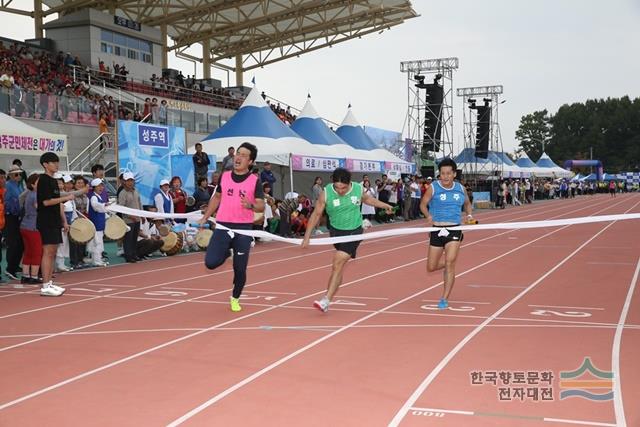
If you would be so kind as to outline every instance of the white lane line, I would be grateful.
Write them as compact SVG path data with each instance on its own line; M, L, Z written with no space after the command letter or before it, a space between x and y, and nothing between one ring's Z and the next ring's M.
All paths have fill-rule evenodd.
M190 281L198 279L222 274L232 272L232 269L191 277L147 286L108 294L112 296L135 291L140 291L186 281ZM0 320L6 318L28 314L79 303L91 301L104 297L104 295L99 295L86 298L48 306L0 316ZM279 262L310 256L333 251L333 249L326 249L328 250L319 251L272 261L249 265L248 268L252 268ZM144 274L150 271L146 270L145 271L100 278L100 280L107 280ZM154 272L177 268L184 266L202 265L202 262L155 269ZM86 281L67 284L67 286L73 286L94 283L96 280L86 280ZM523 216L514 216L513 220L517 220L533 216L536 214L530 214ZM584 210L594 206L595 205L588 205L574 210L571 213ZM393 239L393 236L380 239L372 240L371 242ZM548 211L566 210L566 206L563 206ZM501 233L491 236L494 237L499 236L506 233ZM14 295L22 295L28 292L22 292ZM484 238L477 242L481 242L488 239ZM569 215L564 213L557 216ZM267 251L261 251L259 253L269 252ZM605 204L606 203L600 203L596 205ZM272 251L279 250L274 248ZM504 216L513 216L509 214ZM34 293L37 291L29 291Z
M15 348L24 346L29 344L83 329L96 326L114 321L123 319L176 305L199 300L224 293L229 293L231 289L226 289L188 299L178 299L162 298L157 300L162 301L173 301L173 302L109 319L102 320L91 324L82 326L52 334L50 336L38 338L9 346L0 348L0 352L6 351ZM259 281L245 286L251 287L270 282L331 267L331 264L326 264L321 266L308 269ZM363 259L377 256L400 249L417 245L423 245L424 241L419 241L381 251L359 257ZM112 298L121 297L121 294L144 289L144 288L128 290L106 295L97 296L90 299L105 298ZM152 298L146 297L134 297L126 296L131 299L152 300ZM155 285L150 287L160 287L175 282L175 281ZM177 281L193 280L193 278L181 279ZM494 235L484 239L490 239L500 235ZM466 246L474 245L473 241Z
M427 329L448 328L469 328L476 327L479 323L446 323L436 324L431 323L427 324L378 324L356 325L350 328L355 329L416 329L420 328ZM181 332L203 331L207 328L154 328L150 329L130 329L114 330L80 331L66 334L66 336L83 336L113 334L144 333ZM487 328L560 328L570 329L572 328L585 329L616 329L618 324L604 325L555 325L533 324L517 324L493 324L487 325ZM262 326L232 327L217 328L213 331L217 332L224 331L236 331L240 330L245 331L271 329L275 330L282 329L300 329L309 328L317 330L321 328L339 329L346 325L296 325L280 326L264 325ZM0 335L0 339L24 338L45 336L49 333L33 333L29 334ZM623 329L640 330L640 325L632 325L626 324ZM315 309L310 307L299 307L302 309L309 310ZM269 305L260 305L263 307L274 307Z
M561 418L554 418L538 416L512 414L506 413L494 413L477 411L457 410L442 409L430 408L412 407L408 410L414 411L414 415L420 416L423 413L439 414L437 413L470 416L475 416L485 418L499 418L504 419L538 421L571 424L576 424L588 426L609 427L616 427L616 424L592 421Z
M586 307L563 306L547 305L536 305L530 304L529 307L533 307L552 308L557 308L578 309L595 310L599 310L603 311L605 310L604 308Z
M19 403L58 388L82 378L86 377L126 362L156 350L190 338L200 334L238 321L256 315L264 313L279 307L286 307L286 304L297 302L325 292L324 290L308 295L278 306L272 307L219 324L205 330L194 333L129 356L71 378L6 403L0 406L0 410ZM468 270L460 274L460 276L495 261L537 241L566 228L566 226L550 232L544 235L519 246L505 253ZM372 277L420 262L424 261L426 257L413 262L362 278L342 285L342 287L368 279ZM514 230L507 230L509 231L494 234L485 238L470 243L464 246L469 246L510 233ZM408 300L423 293L440 286L441 282L433 286L409 297ZM50 337L64 334L64 332L37 339L30 342L38 341ZM65 332L70 332L88 327L86 326L67 331ZM128 317L134 314L130 314L122 317ZM590 206L579 209L580 211ZM98 322L99 323L106 323L106 321ZM421 241L415 244L422 244ZM371 256L382 253L379 252ZM167 306L177 304L177 303L167 305ZM366 320L367 316L361 320ZM413 244L404 246L412 246Z
M148 349L117 360L89 371L84 372L75 376L36 391L0 405L0 411L17 404L64 386L68 384L122 364L140 357L155 351L189 339L230 324L274 310L280 306L273 306L220 323L212 326L158 345ZM407 267L414 264L424 262L424 257L420 259L354 280L343 285L347 286L351 284L356 283L403 268ZM290 302L295 302L303 300L325 292L324 290L301 297Z
M629 288L621 313L617 326L612 347L612 369L614 380L614 410L617 424L622 427L627 427L622 396L620 361L620 352L623 328L624 327L640 272L640 259L639 259L632 279Z
M376 315L383 313L387 310L419 296L441 285L444 282L440 282L435 285L431 286L392 304L371 313L318 339L288 355L276 361L264 368L232 386L226 389L187 413L170 423L167 427L174 427L183 423L225 397L286 362L313 347L354 326L359 324ZM456 275L459 277L496 261L524 247L531 245L536 242L562 230L569 226L565 226L549 232L537 238L532 240L476 266Z
M485 305L489 305L493 303L488 302L467 301L453 300L449 300L449 303L459 303L470 304ZM439 300L437 299L424 299L421 301L426 302L439 302Z
M459 342L440 362L429 374L416 389L414 392L396 414L388 426L392 427L397 427L406 415L410 407L414 405L417 400L438 375L458 352L489 323L494 320L550 275L557 270L591 242L611 227L615 222L611 222L582 244L570 254L544 274L516 296L504 305L488 318L479 325ZM626 213L630 211L637 206L640 202L636 202Z

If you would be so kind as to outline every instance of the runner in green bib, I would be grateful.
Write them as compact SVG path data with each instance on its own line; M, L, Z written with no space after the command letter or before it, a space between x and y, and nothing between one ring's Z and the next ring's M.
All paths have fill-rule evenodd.
M318 223L324 211L327 212L330 235L332 237L355 235L363 233L361 207L363 203L386 210L389 215L393 212L391 206L363 192L361 183L351 182L351 173L343 168L337 168L332 175L332 184L327 185L321 193L316 203L315 208L309 220L302 244L302 248L308 247L311 234ZM314 306L323 312L328 312L330 302L333 298L342 282L344 266L350 258L355 258L357 249L361 240L356 241L333 244L337 251L334 256L332 271L329 279L327 292L323 298L314 302Z

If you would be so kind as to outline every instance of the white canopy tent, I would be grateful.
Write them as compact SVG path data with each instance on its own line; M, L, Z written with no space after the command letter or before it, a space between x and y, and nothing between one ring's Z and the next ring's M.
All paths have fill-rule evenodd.
M562 168L553 162L549 156L544 152L541 156L536 165L539 169L538 173L535 174L538 176L544 177L563 178L570 178L574 176L574 173L568 170Z

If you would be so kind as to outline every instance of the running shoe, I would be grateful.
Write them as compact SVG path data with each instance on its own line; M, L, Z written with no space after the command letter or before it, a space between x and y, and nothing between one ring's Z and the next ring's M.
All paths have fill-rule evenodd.
M50 283L49 281L49 286L51 287L62 294L63 293L67 290L66 289L57 285L54 284L52 280Z
M328 299L324 296L322 299L318 301L319 300L314 301L313 306L324 313L328 312L330 303Z
M239 300L240 299L231 297L230 301L231 311L236 312L240 312L242 309L239 302Z
M438 308L442 310L448 308L448 303L447 299L443 298L441 298L438 304Z
M48 282L41 287L40 294L42 296L51 296L55 297L60 296L64 293L64 289L63 288L56 287L52 282ZM58 290L62 289L62 291Z

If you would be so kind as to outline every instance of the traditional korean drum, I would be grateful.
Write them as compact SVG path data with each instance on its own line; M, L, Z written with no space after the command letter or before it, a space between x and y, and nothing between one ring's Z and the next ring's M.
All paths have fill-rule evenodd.
M79 244L86 244L95 237L96 231L94 224L88 219L83 217L78 217L71 223L69 231L69 235L71 240Z
M111 215L107 220L105 225L104 236L108 239L115 241L122 239L125 235L127 231L127 226L123 219L115 215Z
M213 233L214 232L209 229L200 229L196 235L196 243L199 248L203 250L206 250L208 246Z
M183 244L183 240L182 235L174 232L169 232L167 236L161 238L164 243L160 250L170 256L178 253L182 248Z

